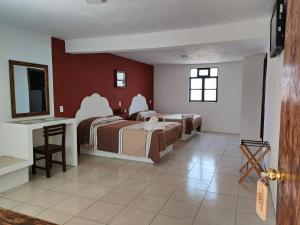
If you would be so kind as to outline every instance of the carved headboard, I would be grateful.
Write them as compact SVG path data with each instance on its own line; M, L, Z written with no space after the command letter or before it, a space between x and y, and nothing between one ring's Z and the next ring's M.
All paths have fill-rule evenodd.
M80 107L75 116L77 123L79 123L83 120L93 117L97 117L108 116L113 115L113 112L106 97L103 97L96 93L86 97L82 100Z
M139 94L135 96L134 96L131 103L129 110L129 116L137 112L144 111L149 109L146 99L143 95Z

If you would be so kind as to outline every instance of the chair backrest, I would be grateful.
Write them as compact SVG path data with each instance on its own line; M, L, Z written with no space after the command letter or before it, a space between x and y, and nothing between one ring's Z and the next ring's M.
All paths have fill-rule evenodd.
M61 135L62 137L61 141L62 139L61 145L64 146L65 146L65 142L66 128L66 124L60 124L56 125L48 126L43 127L43 135L45 139L45 145L47 146L49 143L49 137L54 136L56 136Z

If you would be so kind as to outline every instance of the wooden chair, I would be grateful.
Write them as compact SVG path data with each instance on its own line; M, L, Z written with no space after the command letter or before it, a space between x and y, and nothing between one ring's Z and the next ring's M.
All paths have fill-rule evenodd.
M36 168L46 170L46 176L49 177L51 176L52 162L60 164L62 164L63 172L67 171L66 170L66 165L65 146L66 124L58 124L60 125L47 126L43 128L44 144L45 145L34 147L33 152L33 159L32 174L36 174ZM55 136L59 136L57 135L61 135L61 145L54 144L50 144L49 141L49 137ZM62 161L56 161L52 160L52 156L54 153L58 153L59 152L63 153L62 154ZM45 167L41 167L36 165L36 161L43 160L41 159L45 159ZM42 157L37 157L36 154L43 155Z

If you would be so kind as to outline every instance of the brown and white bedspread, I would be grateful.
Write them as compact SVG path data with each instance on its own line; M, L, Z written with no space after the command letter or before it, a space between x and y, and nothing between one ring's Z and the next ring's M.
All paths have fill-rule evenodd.
M88 144L94 147L94 149L99 149L105 151L133 156L145 157L150 158L155 162L159 162L160 158L160 153L170 145L174 144L177 140L181 138L182 132L182 125L178 123L170 122L165 123L167 129L163 130L147 131L143 129L144 122L123 120L119 118L106 118L102 120L104 118L91 118L81 122L78 126L78 145L84 144Z
M182 124L184 133L189 135L190 134L191 134L193 130L201 131L202 119L203 118L199 115L194 115L193 118L183 118L183 115L185 114L163 114L159 113L157 116L161 121L170 122L177 122Z
M170 114L158 113L154 111L150 110L146 111L143 111L132 114L130 117L131 120L145 121L150 120L151 116L155 116L159 118L160 121L169 122L176 122L180 123L183 127L183 132L188 135L192 133L193 130L201 131L202 121L202 117L199 115L193 115L193 118L184 118L185 114Z

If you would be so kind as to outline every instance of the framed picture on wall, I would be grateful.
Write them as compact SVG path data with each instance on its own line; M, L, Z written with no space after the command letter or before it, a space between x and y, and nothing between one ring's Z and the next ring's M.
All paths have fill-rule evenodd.
M120 88L126 88L127 86L127 76L126 72L118 70L115 70L115 87Z

